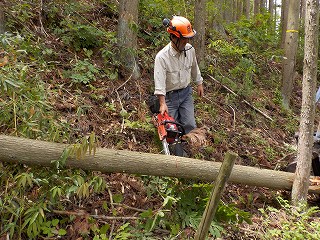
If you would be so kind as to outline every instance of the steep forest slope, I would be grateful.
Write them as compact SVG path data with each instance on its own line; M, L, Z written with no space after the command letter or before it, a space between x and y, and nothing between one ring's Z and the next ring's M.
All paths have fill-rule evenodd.
M138 36L140 41L137 53L141 75L140 79L135 79L120 65L116 34L118 14L118 1L43 1L43 6L36 1L5 1L6 24L7 32L1 35L0 60L0 129L3 134L70 144L80 143L94 132L96 139L101 147L161 154L161 149L146 101L153 92L153 62L155 55L169 40L162 23L162 18L172 15L172 9L160 1L140 1ZM120 174L105 174L65 169L58 160L52 169L0 163L0 183L5 188L0 190L0 239L42 239L169 239L192 239L201 218L212 184L189 180ZM279 47L279 33L272 29L267 13L250 20L245 19L227 26L225 37L208 28L206 38L206 68L201 70L204 78L205 95L202 99L195 97L197 125L207 127L207 145L190 151L190 157L207 161L222 161L226 152L231 149L239 155L235 164L281 170L295 157L295 143L294 134L298 129L301 92L301 51L297 61L297 72L292 111L281 108L281 96L280 92L282 51ZM228 239L262 239L268 225L259 209L268 206L279 207L278 197L288 198L288 192L276 192L265 189L229 184L224 195L215 220L210 229L210 236ZM178 13L191 13L191 8L176 5Z

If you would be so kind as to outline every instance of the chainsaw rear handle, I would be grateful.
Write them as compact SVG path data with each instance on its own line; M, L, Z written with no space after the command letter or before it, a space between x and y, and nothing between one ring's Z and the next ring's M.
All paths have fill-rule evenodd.
M182 124L175 121L170 120L166 120L167 119L171 119L169 118L174 119L168 114L169 113L165 111L163 115L164 120L165 119L163 122L164 126L166 123L170 123L175 124L179 127L181 128L181 136L185 134L185 130Z
M184 135L185 135L185 131L183 125L180 123L173 121L168 120L164 120L164 126L166 123L170 123L175 124L182 129L181 130L180 133L181 131L181 136Z

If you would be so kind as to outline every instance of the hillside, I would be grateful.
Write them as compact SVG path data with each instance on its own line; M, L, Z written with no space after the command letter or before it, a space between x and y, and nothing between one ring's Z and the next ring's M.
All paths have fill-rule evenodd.
M79 143L94 132L100 147L161 154L161 148L146 101L153 91L153 62L155 55L169 40L160 20L144 9L139 17L142 27L151 31L139 31L139 48L138 53L141 75L140 79L133 79L130 72L125 71L119 61L116 40L117 16L116 1L82 1L66 4L62 2L49 4L46 10L44 29L39 26L37 4L7 4L6 11L9 31L1 36L0 62L8 61L0 67L2 77L0 101L1 120L0 129L3 134L70 144ZM5 188L0 191L0 208L1 212L0 239L12 238L59 239L188 239L192 238L213 184L181 179L126 175L121 173L107 174L66 169L59 165L52 169L0 163L0 182ZM222 161L226 152L230 149L239 155L235 164L278 170L282 170L295 158L295 144L294 133L298 130L301 93L301 51L297 61L297 72L292 111L281 108L281 50L278 46L278 32L270 33L266 15L261 15L258 19L244 20L226 27L227 36L207 31L206 68L201 70L204 78L205 98L195 97L197 127L207 126L207 145L190 151L190 157L207 161ZM224 239L262 239L269 226L260 208L281 207L290 196L289 192L229 184L222 199L215 222L210 231L211 236L220 236ZM317 204L318 196L310 196L310 203ZM281 220L274 218L274 228L278 229ZM159 25L151 26L159 20Z

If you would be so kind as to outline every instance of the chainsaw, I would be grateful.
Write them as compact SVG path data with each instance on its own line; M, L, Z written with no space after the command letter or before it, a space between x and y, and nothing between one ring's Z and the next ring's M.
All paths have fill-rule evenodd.
M162 142L164 154L169 155L170 155L170 152L169 145L179 143L181 138L185 133L183 126L180 123L176 122L174 118L170 116L167 112L164 112L164 114L158 113L153 115L153 119L154 123L157 128L158 133L160 141Z

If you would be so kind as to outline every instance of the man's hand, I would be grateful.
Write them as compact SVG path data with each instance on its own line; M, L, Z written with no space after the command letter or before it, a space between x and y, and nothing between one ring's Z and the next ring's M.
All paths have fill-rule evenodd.
M157 95L159 99L160 105L159 111L163 116L164 112L166 112L168 113L168 108L165 100L165 96L163 95Z
M197 93L199 97L203 97L204 95L204 91L202 83L201 85L200 83L197 87Z

